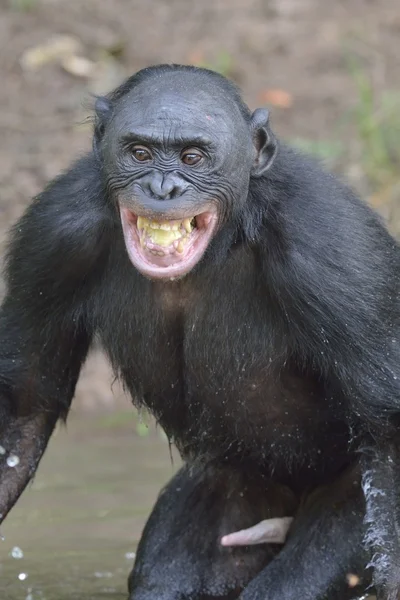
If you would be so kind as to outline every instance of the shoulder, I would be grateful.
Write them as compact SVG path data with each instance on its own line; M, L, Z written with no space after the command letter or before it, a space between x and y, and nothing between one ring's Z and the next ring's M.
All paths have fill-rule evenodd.
M6 255L6 279L10 288L28 289L29 285L44 286L48 289L79 284L99 262L100 257L106 253L115 223L115 215L104 193L100 169L92 154L88 154L79 160L67 171L48 184L44 191L34 199L10 232Z
M400 247L387 230L380 217L347 186L336 177L326 171L316 161L283 146L275 165L261 181L257 183L263 217L257 242L258 251L262 257L262 276L268 288L285 307L287 313L297 312L306 322L305 315L311 315L314 320L318 314L323 320L332 314L340 328L345 315L353 315L357 322L380 322L383 314L393 312L393 305L398 303L400 284Z
M274 165L263 180L262 185L258 184L258 193L263 193L263 231L262 238L268 243L268 228L277 228L286 249L294 255L314 257L317 262L327 262L339 268L357 268L359 262L373 270L384 262L390 264L394 261L399 267L400 249L398 244L391 236L381 218L340 179L327 171L313 158L299 153L286 146L282 146Z

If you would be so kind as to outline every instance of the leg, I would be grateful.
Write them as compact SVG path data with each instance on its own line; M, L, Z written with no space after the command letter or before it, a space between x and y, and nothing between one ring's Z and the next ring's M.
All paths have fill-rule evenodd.
M245 474L226 468L219 469L211 467L185 465L162 492L146 525L138 549L135 565L129 579L130 600L172 600L186 598L193 600L204 598L225 597L230 599L238 596L245 586L274 556L281 549L279 544L241 547L223 547L220 539L227 534L247 528L265 519L293 514L298 505L291 492L284 487L263 483L259 477L250 478Z
M282 550L247 587L241 596L241 600L296 600L300 598L308 600L343 600L359 596L370 585L370 574L364 569L368 561L368 555L363 546L365 504L361 489L358 468L352 468L343 474L340 479L325 487L317 490L305 499L295 517L285 545Z
M353 471L345 474L331 486L318 490L304 500L297 512L285 547L269 544L225 549L220 542L223 536L263 520L295 514L296 501L287 489L272 485L263 487L259 479L246 482L244 475L224 470L190 468L186 466L174 478L161 495L145 528L129 583L130 600L148 600L155 597L164 600L187 599L195 600L215 597L236 598L247 583L251 582L241 595L251 598L311 598L343 599L357 597L369 582L363 571L367 558L362 546L364 506L358 474Z

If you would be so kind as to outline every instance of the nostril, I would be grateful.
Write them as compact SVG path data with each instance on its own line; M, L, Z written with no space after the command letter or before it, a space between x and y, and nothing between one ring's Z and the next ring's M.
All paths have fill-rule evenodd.
M170 192L167 199L174 199L178 197L182 194L182 188L178 186L175 186Z
M164 182L161 187L160 194L159 192L159 197L162 199L169 199L175 195L176 187L174 183L172 182Z
M151 194L155 199L163 200L167 200L176 198L180 196L183 192L184 186L177 183L174 179L165 179L162 181L157 180L153 180L150 182L148 187Z
M181 177L179 173L175 172L164 174L159 171L152 171L140 179L140 184L145 194L152 199L161 201L177 199L184 194L190 184L186 180Z
M173 192L175 186L167 183L161 182L157 180L152 180L149 184L148 188L150 193L153 198L162 200L169 199L169 198Z

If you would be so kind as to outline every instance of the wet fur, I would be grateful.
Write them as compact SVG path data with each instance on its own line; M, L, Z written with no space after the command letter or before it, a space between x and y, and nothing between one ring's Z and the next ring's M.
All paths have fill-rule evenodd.
M56 419L67 415L81 365L94 338L100 339L116 371L137 404L148 405L189 464L222 465L288 486L298 499L307 491L335 481L348 466L356 463L359 450L383 448L372 466L369 452L364 453L364 489L367 493L367 532L382 598L398 598L400 579L398 567L385 557L398 548L398 535L393 528L381 541L379 526L393 508L399 512L400 485L398 479L383 478L389 458L399 467L397 431L400 413L399 374L399 293L400 251L377 216L342 183L321 169L317 163L282 145L271 168L261 177L251 178L247 201L241 208L226 206L220 230L195 270L180 282L156 283L143 278L130 264L123 241L117 208L107 186L107 178L98 143L104 130L100 109L95 124L95 151L82 158L38 196L11 232L6 265L7 294L0 315L0 385L1 445L17 453L30 464L29 472L10 474L5 465L0 465L0 512L5 516L36 468ZM330 555L322 541L329 537L339 558L342 546L351 546L355 558L364 556L360 540L364 510L359 496L355 513L340 514L341 523L358 519L351 542L336 532L337 521L332 518L327 498L305 516L290 560L300 561L300 570L291 576L292 587L300 597L299 586L307 586L309 598L320 598L334 586L334 598L343 588L344 573L336 588L325 565ZM302 572L300 541L306 539L319 585L313 588ZM138 79L133 78L110 96L115 111ZM39 414L45 415L36 430L37 445L31 444L23 426ZM265 582L255 580L247 593L252 600L266 592ZM239 102L235 89L215 75L208 76L226 87L231 102ZM270 585L269 598L290 598L289 593L274 591ZM162 66L139 77L150 78L171 68ZM217 526L206 519L198 533ZM324 535L305 535L321 527L325 523ZM373 488L391 492L371 496ZM249 118L245 108L241 108L243 119Z

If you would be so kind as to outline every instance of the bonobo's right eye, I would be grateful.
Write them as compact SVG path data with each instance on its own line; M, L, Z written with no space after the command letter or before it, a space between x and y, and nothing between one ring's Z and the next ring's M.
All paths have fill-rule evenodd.
M150 152L146 147L138 145L136 145L132 147L131 151L133 158L139 162L146 162L152 160L152 156Z

